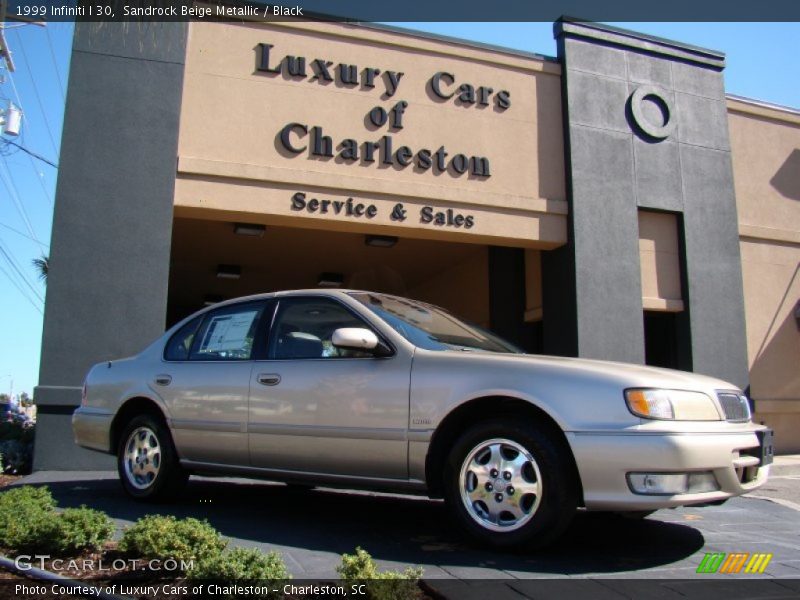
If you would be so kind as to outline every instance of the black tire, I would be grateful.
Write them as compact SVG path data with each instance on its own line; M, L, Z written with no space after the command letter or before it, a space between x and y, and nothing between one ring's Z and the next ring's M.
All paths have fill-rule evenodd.
M478 542L500 548L537 549L546 546L562 534L569 525L575 513L579 495L578 478L569 449L559 435L549 427L534 423L524 423L522 417L492 420L472 426L456 441L446 461L444 472L444 496L450 511L462 529ZM503 522L493 523L480 519L480 503L469 502L472 508L467 507L467 500L462 499L460 478L462 467L474 450L493 440L508 440L525 450L535 463L536 467L525 465L526 472L531 473L533 468L538 468L538 476L527 480L540 479L540 494L527 494L523 501L530 505L527 515L519 518L510 529L504 530ZM496 488L486 487L491 491L488 504L496 497ZM493 483L499 487L506 486L499 476ZM501 443L503 453L514 449ZM523 497L517 496L516 502L522 507ZM538 495L538 504L532 504ZM517 490L509 490L512 496Z
M151 414L143 414L134 417L126 424L120 437L117 454L117 464L120 480L126 493L137 500L148 502L164 501L174 499L184 488L189 476L187 472L180 465L170 432L162 418ZM133 463L126 459L130 447L134 447L136 443L131 439L133 434L140 431L139 439L148 435L144 432L149 431L157 441L158 450L157 472L149 482L145 478L137 479L133 472Z

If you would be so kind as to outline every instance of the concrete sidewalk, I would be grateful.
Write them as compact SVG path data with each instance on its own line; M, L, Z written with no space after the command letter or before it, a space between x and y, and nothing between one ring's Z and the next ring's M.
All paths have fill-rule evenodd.
M800 454L795 454L791 455L785 455L775 456L773 464L770 473L772 477L776 475L783 476L800 475Z

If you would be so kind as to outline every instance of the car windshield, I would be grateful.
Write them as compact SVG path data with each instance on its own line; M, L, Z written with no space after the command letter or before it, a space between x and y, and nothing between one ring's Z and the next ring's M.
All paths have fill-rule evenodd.
M386 322L405 338L416 346L431 350L459 350L464 351L475 350L506 353L523 353L520 349L492 333L472 324L467 323L458 319L444 310L428 304L394 296L376 293L356 292L350 294Z

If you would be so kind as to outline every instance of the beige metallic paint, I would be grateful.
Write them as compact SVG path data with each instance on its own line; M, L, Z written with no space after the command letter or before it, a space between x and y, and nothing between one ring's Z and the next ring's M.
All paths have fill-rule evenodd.
M307 365L288 365L299 361L249 361L234 366L287 374L291 386L274 398L256 393L255 412L251 412L251 448L257 449L252 460L225 466L224 461L242 445L221 435L208 445L210 427L195 431L193 440L176 435L176 444L184 465L195 470L342 485L424 491L425 460L429 442L439 423L453 410L474 399L503 395L533 404L550 416L566 434L582 478L587 509L641 510L724 499L758 487L766 478L769 469L761 469L754 483L738 485L734 470L741 449L757 447L756 426L750 423L646 421L633 416L624 405L623 390L630 387L658 387L701 391L713 397L716 389L731 389L730 384L706 376L627 364L552 357L455 351L430 351L417 348L347 294L332 290L305 290L300 295L333 297L353 309L397 350L393 358L305 361ZM159 402L175 434L175 412L182 396L157 398L145 382L173 367L161 359L162 348L179 324L135 358L95 366L87 377L88 401L73 417L77 443L98 449L98 440L106 439L108 423L98 413L114 414L134 390ZM658 472L714 470L722 490L699 495L666 497L638 496L627 489L624 473L635 470ZM186 446L197 448L205 442L209 451L204 460L186 459ZM324 389L316 385L315 375L321 367L335 372ZM218 373L212 386L221 393L230 374ZM221 413L213 398L199 416ZM219 432L230 433L231 418L220 421ZM232 374L234 386L244 377ZM205 390L196 390L200 397L209 397ZM281 298L292 293L263 296ZM310 404L323 408L310 410Z

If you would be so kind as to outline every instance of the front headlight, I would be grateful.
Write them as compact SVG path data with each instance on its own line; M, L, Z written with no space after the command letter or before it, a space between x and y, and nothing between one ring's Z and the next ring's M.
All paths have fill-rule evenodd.
M649 419L699 421L717 421L722 419L712 398L703 393L683 390L655 389L639 389L626 389L625 397L628 408L634 415Z

